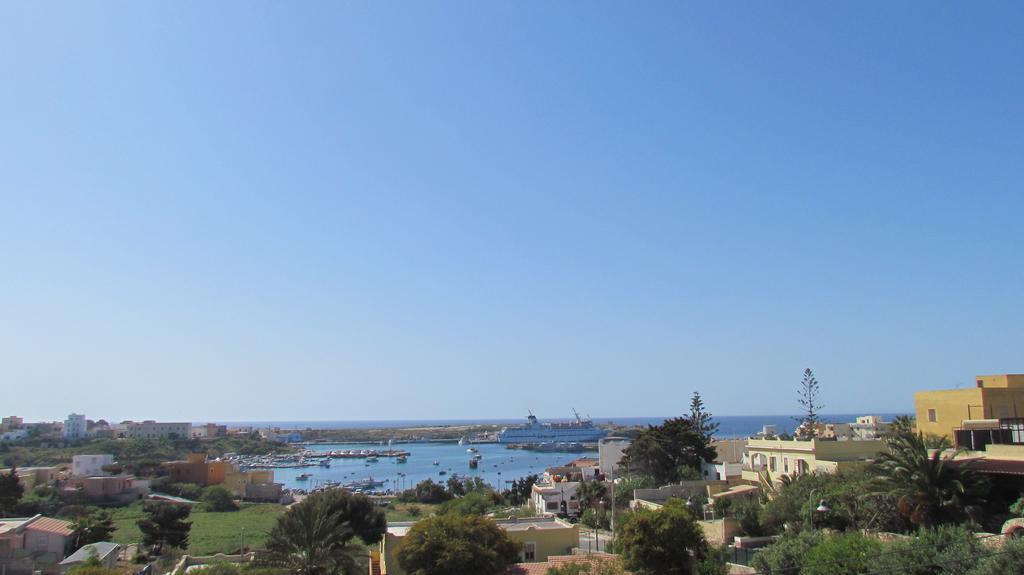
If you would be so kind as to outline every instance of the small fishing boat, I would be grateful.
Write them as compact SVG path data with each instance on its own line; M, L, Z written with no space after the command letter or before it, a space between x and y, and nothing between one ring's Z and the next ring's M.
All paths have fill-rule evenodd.
M443 470L440 470L438 474L442 476L447 474L447 471Z
M298 481L305 481L309 480L309 478L313 475L309 473L304 473L296 477L297 482Z
M396 463L398 464L402 464L407 463L407 457L403 455L398 457L397 456Z
M472 458L469 462L469 468L472 469L477 469L479 464L478 460Z
M437 466L439 465L439 461L435 460L432 463L432 465Z

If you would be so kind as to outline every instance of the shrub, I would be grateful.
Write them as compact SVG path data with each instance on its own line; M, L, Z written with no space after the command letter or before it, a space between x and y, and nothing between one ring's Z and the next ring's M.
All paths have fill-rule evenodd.
M751 562L751 567L755 568L759 574L772 575L791 575L799 572L803 565L805 555L822 540L821 532L813 531L803 531L796 534L787 534L781 537L777 542L755 555Z
M936 529L921 529L916 537L894 542L885 553L875 559L875 570L888 573L897 573L909 575L933 575L937 573L944 575L965 575L976 565L979 555L985 554L985 549L970 530L956 526L941 526Z
M809 550L804 557L804 566L800 573L802 575L857 575L870 571L883 547L879 541L854 533L850 533L827 538Z
M224 487L219 485L209 487L203 492L202 501L208 511L217 512L222 512L237 511L239 508L232 497L231 493Z

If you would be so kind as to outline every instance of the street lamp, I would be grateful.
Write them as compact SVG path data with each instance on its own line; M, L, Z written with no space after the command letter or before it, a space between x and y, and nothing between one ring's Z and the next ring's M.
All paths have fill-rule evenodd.
M814 494L819 490L815 488L810 491L809 497L808 526L812 531L814 527L813 522L813 514L816 510L819 513L825 513L831 510L827 507L825 499L821 499L817 508L813 507Z

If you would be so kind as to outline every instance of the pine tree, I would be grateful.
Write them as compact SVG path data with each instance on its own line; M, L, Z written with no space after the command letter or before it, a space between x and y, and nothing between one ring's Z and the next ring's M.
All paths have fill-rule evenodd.
M801 424L796 433L802 437L815 437L817 434L817 426L821 421L819 412L823 405L818 401L819 385L811 369L805 369L798 394L798 402L806 412L801 418L794 418Z
M706 444L710 444L719 427L719 423L713 422L713 415L706 411L699 391L694 391L691 402L689 419L694 430L704 440Z

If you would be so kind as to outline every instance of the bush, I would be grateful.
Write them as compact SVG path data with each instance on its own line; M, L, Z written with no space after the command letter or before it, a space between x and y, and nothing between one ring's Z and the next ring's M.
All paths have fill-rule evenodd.
M879 556L875 561L876 570L888 573L897 573L909 575L933 575L937 573L944 575L966 575L976 564L980 555L987 551L971 531L961 527L951 526L941 526L936 529L921 529L915 537L894 542L885 553Z
M484 515L492 507L493 503L491 499L487 494L480 492L472 492L464 496L447 501L440 506L438 512L442 514L451 513L461 515Z
M870 539L860 534L851 533L837 536L829 537L808 551L804 558L804 568L800 571L800 575L856 575L868 572L874 567L877 556L882 550L882 544L875 539Z
M671 499L664 506L657 510L641 509L633 512L617 525L615 551L619 553L627 569L644 574L679 575L688 574L692 554L699 562L706 554L708 547L701 528L682 502L677 499Z
M767 535L771 532L762 523L762 506L755 500L749 499L739 501L733 505L733 514L738 522L741 535L756 537Z
M803 565L805 555L823 539L819 531L803 531L796 534L787 534L781 537L777 542L756 554L751 562L751 567L755 568L759 574L772 575L791 575L799 572Z
M1006 542L1000 550L1002 553L998 555L993 555L982 561L969 571L969 575L1000 575L1024 573L1024 539L1013 539Z
M508 534L492 520L475 515L465 516L447 514L424 519L414 524L397 550L397 561L405 572L420 575L496 575L503 572L519 558L519 545L508 538Z
M209 487L203 492L202 501L208 511L217 512L224 512L237 511L239 508L232 497L231 493L224 487L219 485Z
M160 490L167 494L191 500L199 500L203 494L203 489L200 485L192 483L165 483L159 486Z

